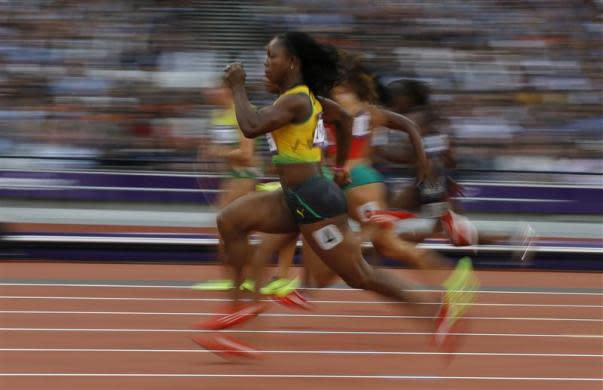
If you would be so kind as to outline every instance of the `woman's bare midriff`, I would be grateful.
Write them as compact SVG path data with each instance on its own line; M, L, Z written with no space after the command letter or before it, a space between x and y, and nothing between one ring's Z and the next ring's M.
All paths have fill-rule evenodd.
M373 164L372 163L371 161L368 157L364 157L364 158L355 159L351 160L348 160L346 164L347 168L351 171L351 169L360 164L369 165L369 166Z
M291 187L295 187L303 183L313 176L320 173L320 167L319 163L298 163L294 164L280 164L276 166L278 175L283 186Z

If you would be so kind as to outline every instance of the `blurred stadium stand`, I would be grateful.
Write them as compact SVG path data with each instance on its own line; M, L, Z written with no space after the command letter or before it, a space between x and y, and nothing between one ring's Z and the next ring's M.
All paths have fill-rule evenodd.
M434 101L449 125L445 130L458 142L461 168L601 172L603 115L601 46L603 33L601 1L530 0L526 1L455 0L441 1L288 0L276 1L112 0L66 1L1 1L0 56L0 168L36 169L43 168L124 168L176 170L193 170L197 144L206 134L209 107L200 91L215 84L225 64L236 59L245 62L253 98L259 102L267 100L261 83L264 46L273 34L290 29L302 29L340 47L364 53L372 69L385 81L401 77L412 77L431 83Z

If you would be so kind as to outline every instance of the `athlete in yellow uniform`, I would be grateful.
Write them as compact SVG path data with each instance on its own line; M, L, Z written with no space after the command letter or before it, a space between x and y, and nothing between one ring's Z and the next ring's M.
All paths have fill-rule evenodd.
M311 93L306 85L298 85L288 90L281 94L274 104L276 105L280 100L289 95L298 95L307 96L311 105L311 110L307 116L299 121L288 124L266 135L268 140L270 150L273 154L272 161L275 164L316 163L321 161L321 153L320 144L325 141L325 131L320 116L323 110L322 106L315 96Z
M414 302L413 308L428 322L437 312L426 303L429 296L414 293L414 286L389 272L371 267L363 258L359 242L348 226L345 196L338 186L347 184L349 176L344 168L352 129L352 119L335 103L321 97L320 104L315 94L327 95L338 77L339 65L337 53L334 49L319 44L307 34L299 32L288 32L273 39L268 46L264 72L268 80L277 87L281 95L274 105L257 110L250 104L245 87L245 73L241 64L230 64L225 71L225 79L233 93L238 123L246 137L253 138L272 132L274 158L282 190L278 191L251 194L227 207L218 215L217 225L225 244L226 255L235 274L235 288L242 283L244 267L249 264L250 250L248 238L250 232L255 231L270 233L301 233L318 257L343 279L351 287L370 290L400 302ZM317 144L325 137L321 119L321 107L324 120L335 125L338 145L334 181L325 178L320 172L320 149ZM264 308L256 304L225 316L221 316L201 325L205 329L220 329L231 326L251 317ZM195 341L206 348L235 351L239 354L249 354L249 349L221 336L209 340L196 336ZM238 304L239 289L234 288L233 303Z

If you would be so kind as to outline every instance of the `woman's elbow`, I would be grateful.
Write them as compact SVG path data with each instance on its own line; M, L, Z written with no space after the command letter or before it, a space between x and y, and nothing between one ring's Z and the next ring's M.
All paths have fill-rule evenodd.
M250 125L248 126L240 126L241 131L245 137L249 139L253 139L259 136L261 133L259 128Z

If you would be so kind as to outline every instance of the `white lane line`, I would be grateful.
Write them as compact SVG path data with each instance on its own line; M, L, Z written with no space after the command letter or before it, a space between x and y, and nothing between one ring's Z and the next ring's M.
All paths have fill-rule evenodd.
M413 332L391 331L343 331L321 330L284 330L280 329L264 330L249 330L228 329L219 331L225 333L248 334L275 334L298 335L367 335L390 336L425 336L434 335L434 332ZM41 328L3 327L0 331L23 332L68 332L77 333L81 332L100 333L192 333L216 333L212 330L178 329L159 329L119 328ZM514 333L467 333L460 332L456 333L449 333L452 335L478 337L505 337L550 338L572 338L595 339L603 339L603 335L595 334L536 334Z
M129 315L133 316L142 315L171 316L210 316L225 315L229 313L203 312L140 312L118 311L80 311L40 310L0 310L0 314L13 314L24 315L33 314L66 315ZM343 318L347 319L351 318L358 319L430 319L434 317L430 316L383 315L330 314L284 313L263 313L258 316L265 317L300 318L300 317L315 318ZM468 316L463 318L474 320L497 320L520 321L561 321L584 322L603 322L603 319L597 318L566 318L544 317L510 317Z
M448 376L426 375L422 376L412 375L348 375L342 374L338 375L316 374L214 374L192 373L188 374L138 373L0 373L0 377L113 377L120 378L124 377L153 378L237 378L260 379L351 379L356 380L360 379L375 380L449 380L498 381L543 381L547 382L551 381L558 382L603 382L603 378L575 377L516 377L494 376Z
M0 283L0 286L25 286L29 287L33 286L48 287L92 287L97 288L101 287L108 288L158 288L181 289L191 290L191 286L159 285L139 285L129 284L125 285L117 284L89 284L67 283ZM511 291L503 290L479 290L474 292L482 294L519 294L542 295L575 295L598 296L603 296L603 292L574 292L552 291L543 291L515 290ZM330 287L326 288L300 288L300 290L334 291L363 292L364 290L348 288L348 287L339 288L335 287ZM439 289L415 289L410 291L424 293L442 292L445 290Z
M587 358L603 358L603 354L575 354L553 353L525 353L469 352L433 352L411 351L367 351L345 350L258 350L256 352L266 354L320 355L389 355L412 356L445 356L452 355L456 356L513 357L538 357ZM61 352L71 353L75 352L80 353L100 353L104 352L111 353L206 353L225 352L225 350L183 349L124 349L102 348L0 348L0 352Z
M174 301L181 302L231 302L231 299L223 298L171 298L149 297L99 297L77 296L28 296L0 295L0 299L41 300L78 300L137 301L163 301L170 302ZM514 307L548 307L571 308L603 308L603 305L561 304L536 304L514 303L487 303L475 302L470 305L473 306ZM408 304L404 302L377 301L355 300L317 300L309 299L308 302L319 304L343 304L358 305L362 304L375 305ZM441 305L441 302L423 302L422 305ZM262 302L275 302L270 299L263 299ZM244 299L241 301L253 301L250 299Z

